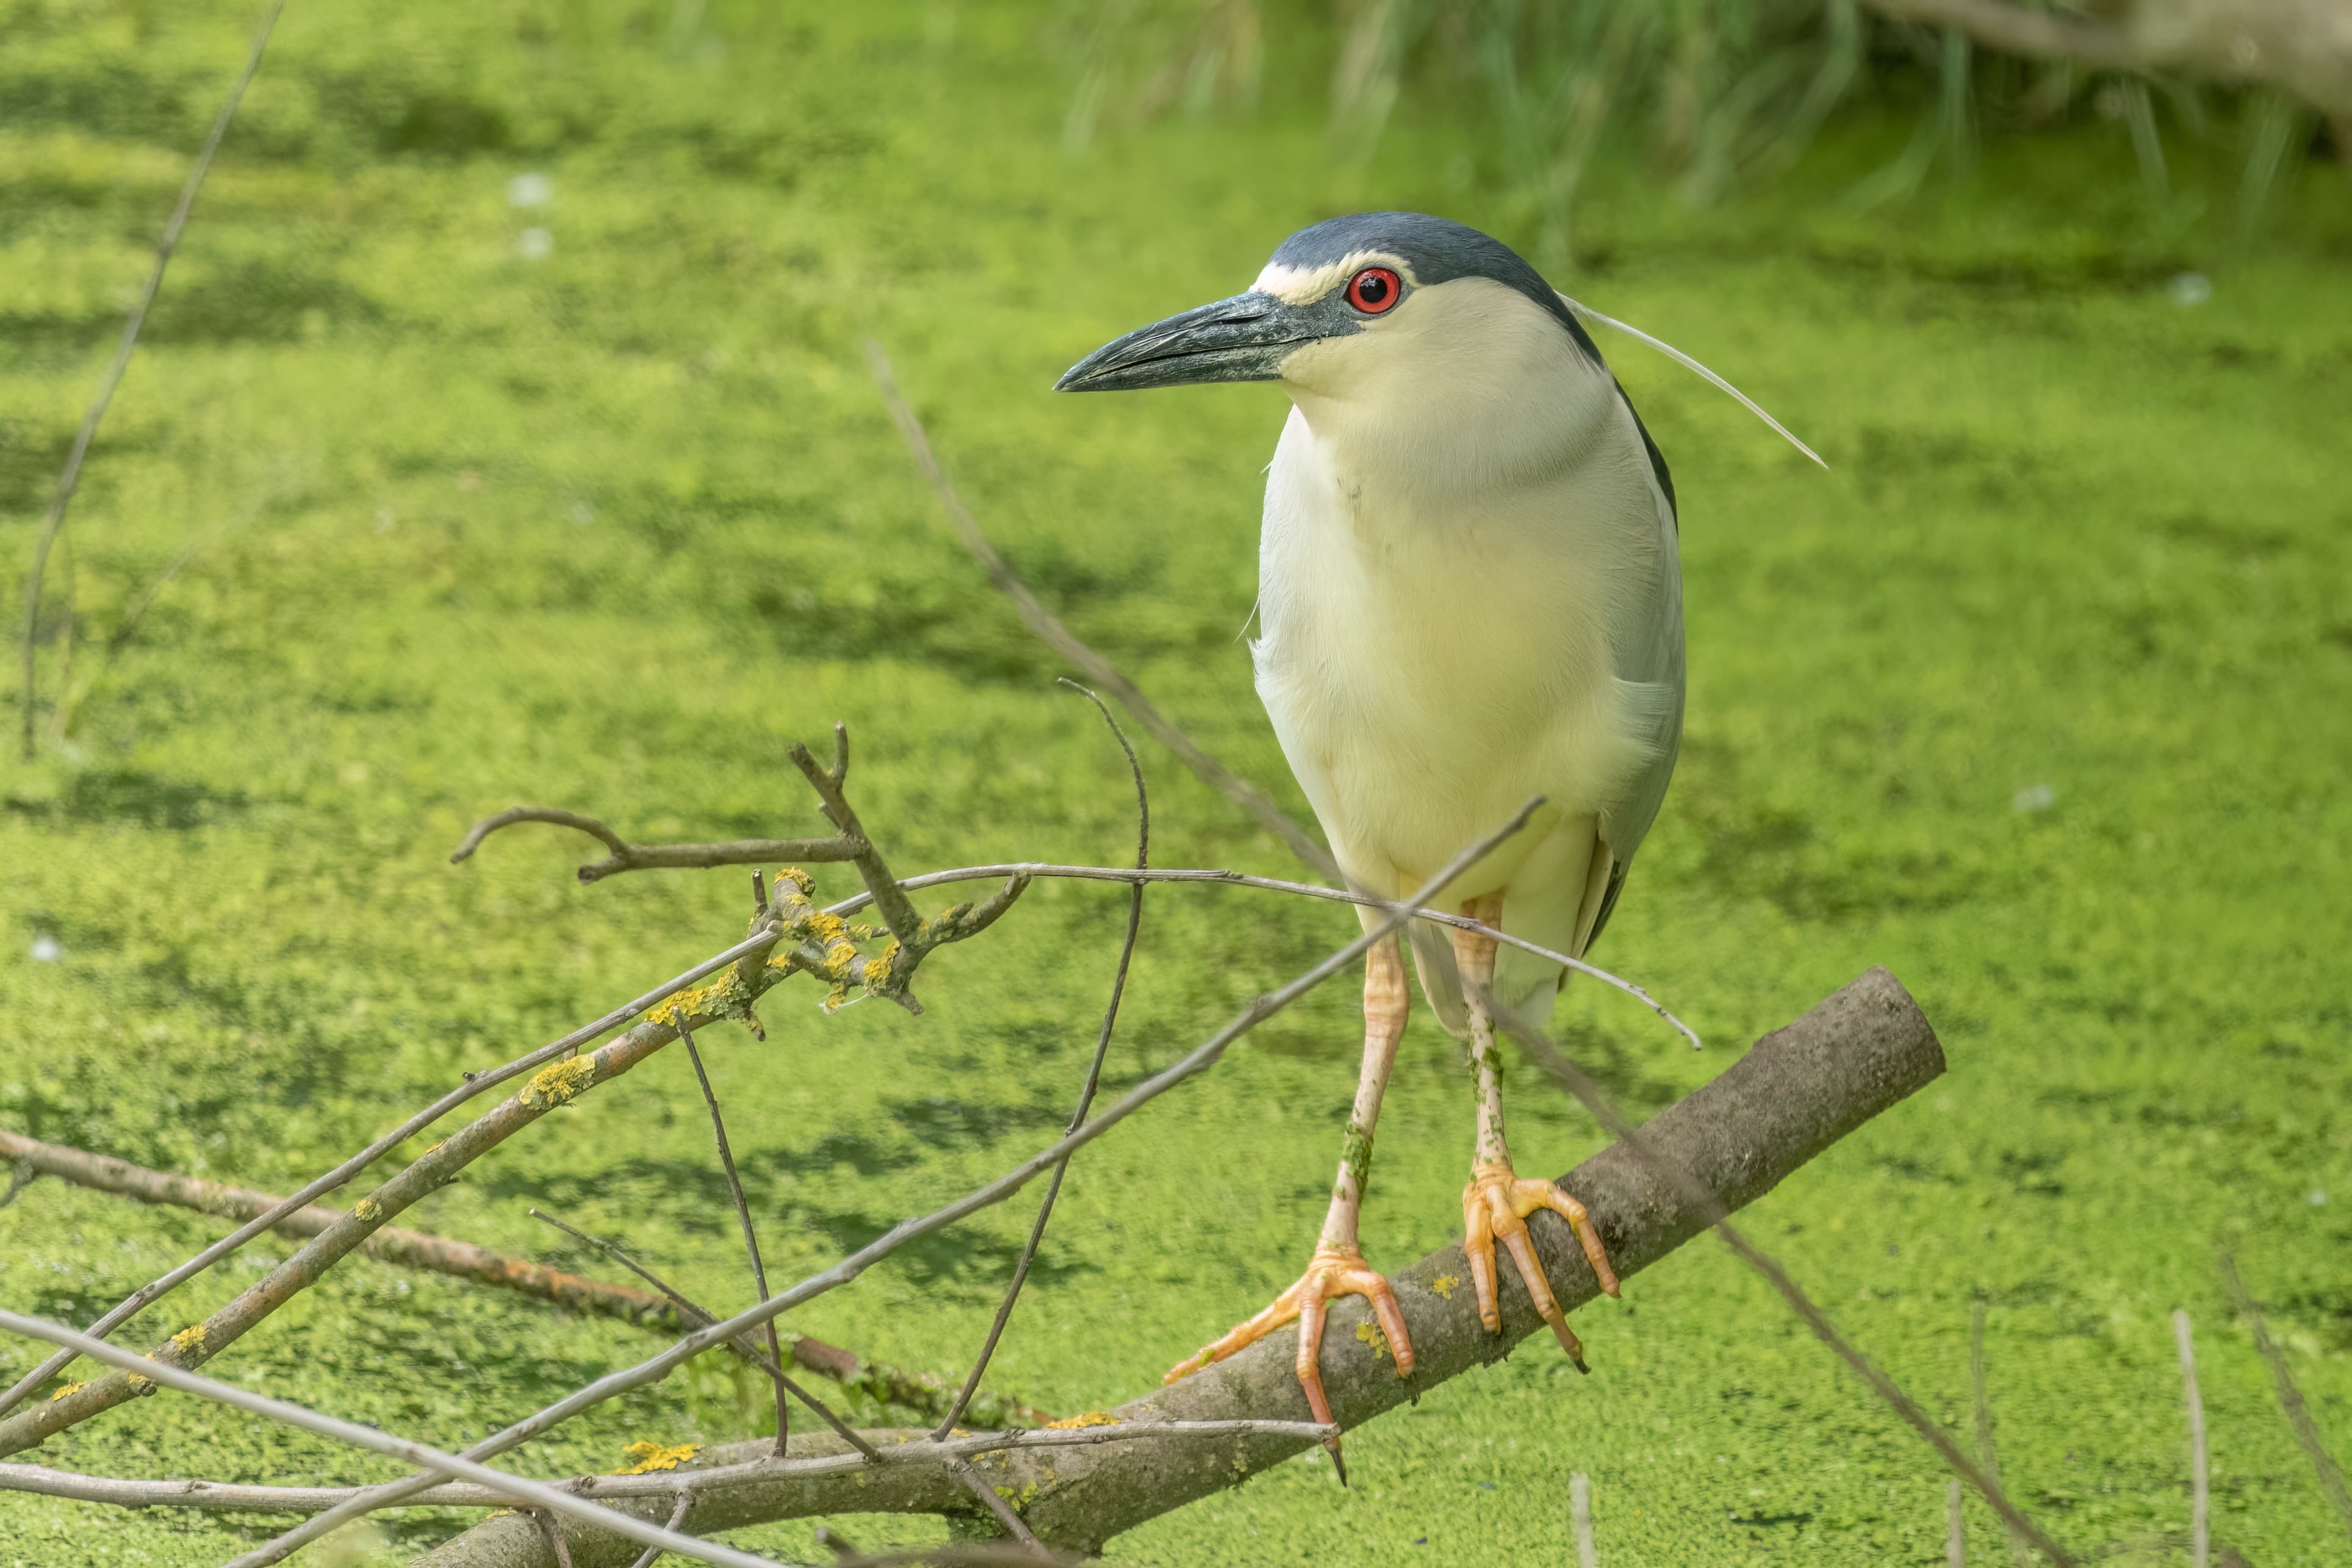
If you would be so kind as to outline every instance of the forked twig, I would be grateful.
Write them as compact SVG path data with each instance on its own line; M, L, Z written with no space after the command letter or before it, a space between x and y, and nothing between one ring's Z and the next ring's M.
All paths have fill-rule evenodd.
M1054 1168L1031 1231L982 1348L961 1388L934 1433L935 1439L946 1437L953 1429L977 1389L1001 1340L1040 1246L1069 1166L1066 1157ZM1085 1121L1097 1091L1107 1053L1113 1036L1139 935L1145 883L1131 882L1126 923L1111 990L1080 1096L1066 1131L1075 1131ZM1135 788L1139 816L1137 870L1149 868L1150 805L1142 771L1135 752L1108 708L1095 692L1065 679L1063 682L1087 698L1097 709L1128 760Z
M1160 1095L1215 1064L1232 1043L1353 962L1410 919L1411 908L1399 908L1280 988L1258 998L1200 1047L1124 1094L1110 1109L1003 1174L919 1218L905 1220L880 1237L797 1285L731 1318L685 1337L656 1356L598 1380L468 1448L464 1457L470 1461L501 1453L614 1396L659 1380L691 1357L852 1279L901 1247L1007 1198L1069 1153L1093 1141ZM409 1497L433 1484L429 1472L374 1488L240 1557L231 1568L262 1568L354 1517ZM1541 802L1533 798L1502 826L1463 850L1412 900L1418 904L1521 828Z
M26 584L22 645L21 725L23 755L27 762L35 756L36 643L44 575L49 553L62 529L94 436L125 373L141 331L214 158L246 89L258 68L284 1L268 0L254 31L246 61L216 113L163 232L145 285L127 318L114 356L77 432L38 534Z
M2347 1489L2345 1474L2329 1453L2294 1380L2283 1351L2270 1336L2261 1308L2242 1279L2232 1252L2226 1245L2216 1247L2219 1266L2236 1309L2247 1321L2257 1350L2272 1373L2280 1403L2300 1444L2313 1466L2321 1490L2352 1534L2352 1489Z
M2060 1568L2070 1568L2074 1557L2021 1512L1994 1479L1965 1455L1955 1441L1890 1376L1844 1338L1832 1322L1777 1262L1734 1226L1721 1200L1686 1167L1659 1152L1625 1117L1600 1084L1576 1066L1545 1033L1487 994L1494 1021L1525 1046L1542 1069L1572 1095L1615 1138L1706 1217L1734 1253L1765 1279L1822 1342L1851 1365L1892 1409L1936 1449L1948 1467L1980 1494L2002 1519Z
M885 405L907 444L916 467L932 490L957 533L1034 634L1077 667L1092 685L1107 690L1202 781L1237 805L1286 844L1307 868L1336 882L1343 879L1339 864L1320 841L1258 787L1232 772L1158 710L1142 691L1047 609L988 539L940 464L920 420L898 390L889 358L878 342L866 341L866 355Z

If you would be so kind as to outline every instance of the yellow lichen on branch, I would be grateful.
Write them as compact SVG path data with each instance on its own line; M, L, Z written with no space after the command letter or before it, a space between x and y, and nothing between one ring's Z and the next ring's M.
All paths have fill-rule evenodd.
M209 1331L205 1323L197 1323L181 1331L171 1337L171 1344L184 1353L192 1351L201 1351L205 1342Z
M572 1057L551 1064L536 1073L520 1096L522 1105L535 1109L551 1108L566 1104L595 1081L597 1068L593 1056Z
M653 1441L640 1440L625 1445L623 1455L635 1462L632 1468L612 1472L618 1475L638 1475L676 1469L679 1465L691 1459L699 1450L700 1445L689 1443L668 1447Z
M1090 1410L1069 1417L1050 1421L1045 1424L1046 1429L1072 1429L1115 1425L1118 1424L1118 1418L1106 1412L1096 1410Z

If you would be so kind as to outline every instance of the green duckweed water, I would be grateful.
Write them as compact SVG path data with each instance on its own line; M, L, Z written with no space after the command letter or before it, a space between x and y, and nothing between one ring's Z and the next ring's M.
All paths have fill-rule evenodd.
M1048 8L646 8L290 5L95 451L50 587L77 627L69 682L51 622L40 760L0 764L0 1124L155 1166L287 1191L472 1070L510 1058L734 940L750 896L740 870L572 881L586 839L524 828L456 868L446 855L474 816L524 800L594 811L646 840L819 830L784 747L851 723L856 801L899 868L1131 855L1132 805L1118 752L939 521L873 394L858 342L882 338L963 490L1022 574L1210 748L1302 810L1248 685L1256 488L1282 410L1272 388L1057 400L1054 374L1115 332L1241 286L1283 234L1336 210L1410 205L1518 233L1471 132L1401 123L1369 163L1331 163L1317 103L1061 143L1085 19ZM1982 1302L2003 1473L2060 1538L2123 1563L2185 1563L2188 1459L2168 1313L2195 1315L2212 1441L2217 1538L2260 1568L2344 1562L2347 1547L2218 1284L2210 1240L2227 1230L2335 1451L2352 1456L2352 1074L2344 940L2352 825L2352 507L2343 482L2352 374L2352 225L2330 170L2299 174L2266 241L2228 244L2226 215L2140 195L2120 126L1992 144L1969 186L1872 216L1834 201L1891 143L1857 122L1759 203L1694 215L1613 175L1582 214L1577 292L1728 373L1824 451L1825 476L1704 384L1631 344L1603 344L1674 465L1682 498L1693 688L1682 769L1599 958L1654 988L1712 1042L1696 1057L1622 998L1574 988L1561 1026L1633 1106L1654 1110L1869 963L1889 964L1937 1023L1954 1069L1756 1206L1752 1230L1939 1419L1968 1426L1970 1310ZM1118 1563L1569 1563L1569 1475L1589 1472L1607 1568L1941 1563L1945 1479L1930 1457L1719 1247L1698 1243L1578 1320L1596 1375L1530 1345L1350 1437L1351 1491L1296 1463L1113 1542ZM771 1037L708 1040L776 1278L800 1275L1039 1146L1068 1112L1118 942L1117 889L1041 884L994 932L929 962L924 1018L785 991L764 1009ZM1128 1398L1292 1278L1311 1242L1354 1079L1353 995L1320 993L1080 1159L993 1381L1060 1411ZM19 5L0 27L0 553L20 573L49 486L249 18L216 5ZM354 1260L213 1365L220 1376L452 1447L653 1348L648 1336L439 1279ZM733 1223L687 1064L669 1052L487 1158L410 1216L420 1226L604 1274L524 1211L534 1203L630 1243L715 1303L746 1300ZM1110 1079L1132 1082L1350 934L1344 910L1202 887L1154 890ZM1029 1217L1025 1200L929 1241L793 1318L796 1328L904 1365L956 1369L975 1347ZM0 1214L0 1301L82 1322L218 1232L217 1222L40 1182ZM41 1463L109 1474L354 1482L394 1468L164 1394L48 1443ZM1472 1118L1454 1047L1417 1018L1392 1088L1365 1232L1384 1265L1449 1240ZM267 1535L268 1520L128 1513L0 1493L0 1566L212 1564ZM525 1451L535 1474L616 1468L630 1440L723 1440L760 1430L766 1396L723 1366L699 1364ZM1150 745L1156 861L1289 873L1283 851ZM1524 1165L1560 1171L1597 1147L1591 1124L1524 1077L1510 1112ZM152 1344L285 1255L270 1241L152 1310L121 1338ZM315 1560L395 1562L462 1526L458 1514L390 1519ZM937 1523L852 1519L861 1545L937 1539ZM741 1538L805 1562L824 1555L799 1523ZM2006 1553L1990 1514L1970 1505L1973 1562ZM2183 308L2168 280L2194 268L2212 298Z

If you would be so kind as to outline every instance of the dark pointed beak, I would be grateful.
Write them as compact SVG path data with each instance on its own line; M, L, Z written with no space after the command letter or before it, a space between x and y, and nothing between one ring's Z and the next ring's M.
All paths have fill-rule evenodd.
M1328 334L1329 328L1305 310L1255 290L1176 315L1123 336L1091 353L1064 374L1055 384L1055 391L1107 391L1204 383L1278 380L1282 363L1300 344Z

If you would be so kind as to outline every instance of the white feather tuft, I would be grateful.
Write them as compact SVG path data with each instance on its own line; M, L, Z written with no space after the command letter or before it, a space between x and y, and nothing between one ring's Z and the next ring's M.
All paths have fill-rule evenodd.
M1721 376L1688 354L1640 330L1584 305L1562 293L1559 296L1577 316L1627 335L1664 353L1732 396L1800 451L1827 471L1829 466L1822 457L1758 404Z

